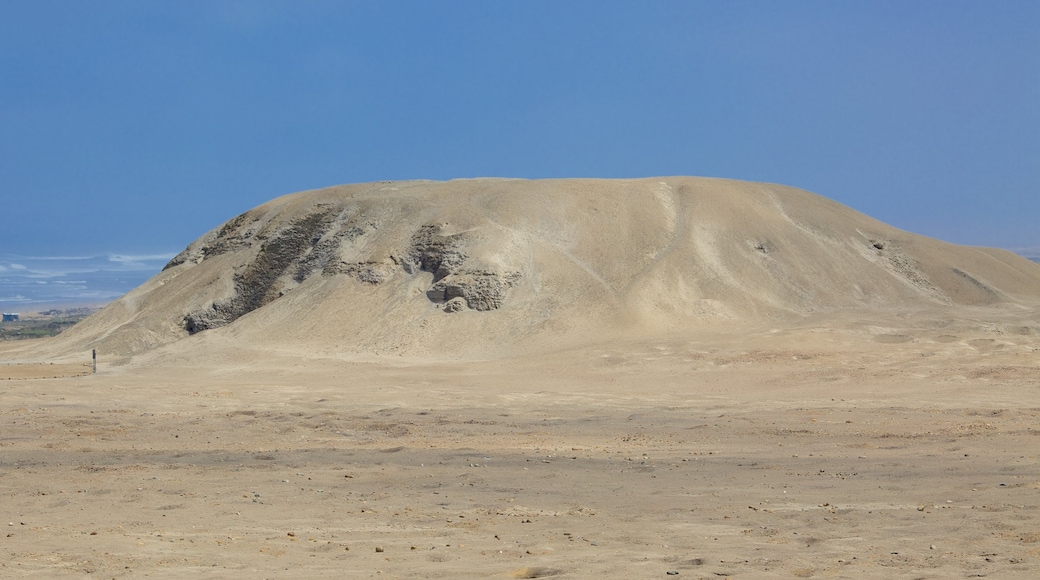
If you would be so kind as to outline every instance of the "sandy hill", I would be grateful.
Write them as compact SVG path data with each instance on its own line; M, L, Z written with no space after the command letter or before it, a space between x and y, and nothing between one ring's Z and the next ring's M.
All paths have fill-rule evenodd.
M1012 311L1040 304L1040 266L1004 250L957 246L901 231L816 194L778 185L703 178L671 177L624 180L567 179L563 180L484 179L372 183L332 187L284 196L241 214L193 242L158 275L71 330L40 347L53 355L93 348L109 355L130 355L174 343L190 349L232 343L318 352L480 357L636 336L691 333L729 328L775 328L852 311L867 319L897 312L973 308Z

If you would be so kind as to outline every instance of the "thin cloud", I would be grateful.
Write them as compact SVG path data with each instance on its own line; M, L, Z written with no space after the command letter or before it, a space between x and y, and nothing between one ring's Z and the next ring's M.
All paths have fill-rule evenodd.
M136 263L152 261L168 261L176 255L175 253L165 253L163 254L131 255L109 254L107 258L109 262L124 263Z
M34 261L65 261L88 260L95 259L99 256L18 256L19 259Z
M67 268L65 269L56 269L47 270L33 269L25 270L21 277L34 279L39 278L56 278L74 274L79 275L98 273L104 270L97 268Z
M1024 257L1035 260L1040 258L1040 246L1032 246L1030 247L1011 248L1010 250Z

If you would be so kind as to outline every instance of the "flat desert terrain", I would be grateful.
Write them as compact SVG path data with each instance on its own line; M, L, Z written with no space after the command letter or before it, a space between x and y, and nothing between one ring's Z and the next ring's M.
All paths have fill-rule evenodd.
M745 335L615 342L537 357L461 362L313 357L300 353L245 351L224 353L218 366L102 366L95 377L0 380L0 524L0 577L186 577L646 578L676 576L691 578L1035 578L1040 571L1040 399L1040 336L1015 333L1010 323L1004 328L903 328L897 333L810 328Z
M0 578L914 578L1040 578L1040 266L1006 251L958 246L900 231L810 192L768 184L676 177L638 180L477 180L360 184L292 194L241 214L192 243L153 279L55 338L0 344ZM99 350L99 374L85 374L93 348Z

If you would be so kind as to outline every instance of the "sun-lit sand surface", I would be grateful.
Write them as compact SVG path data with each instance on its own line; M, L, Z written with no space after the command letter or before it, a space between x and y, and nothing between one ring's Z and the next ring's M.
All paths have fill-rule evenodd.
M34 379L45 378L63 378L88 375L92 372L92 366L88 364L78 364L74 363L68 364L39 363L35 364L24 364L0 365L0 380Z
M510 241L478 235L466 260L483 255L484 272L517 276L496 308L451 310L431 288L435 272L388 268L381 283L354 279L350 269L288 283L263 307L191 336L178 323L234 289L208 262L222 259L225 271L248 272L248 260L227 255L174 266L123 300L52 341L0 344L3 373L29 361L84 365L94 344L101 352L98 375L51 379L5 376L0 387L0 577L42 577L655 578L1035 578L1040 572L1040 354L1039 267L995 251L951 246L872 225L887 238L857 235L839 206L798 201L825 217L794 229L821 241L819 248L761 219L751 229L687 245L702 227L682 217L697 198L660 194L644 224L610 233L578 223L568 239L518 210L497 217ZM863 241L864 264L836 273L843 250L821 223ZM390 240L376 241L350 264L395 251ZM869 254L874 243L904 248L906 258ZM772 260L754 271L735 252ZM460 268L442 279L477 276ZM834 277L857 282L837 288Z

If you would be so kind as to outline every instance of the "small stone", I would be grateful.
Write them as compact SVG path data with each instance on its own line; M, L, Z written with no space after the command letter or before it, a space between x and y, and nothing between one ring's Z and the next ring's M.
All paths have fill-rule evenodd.
M375 550L375 552L380 553L384 552L384 549L381 547L376 547Z
M931 550L935 550L936 548L937 547L933 544L931 544L929 549Z
M667 571L666 573L667 575L674 576L679 575L679 572L677 571Z
M925 510L925 506L923 505L918 505L917 507L917 511L922 512Z

